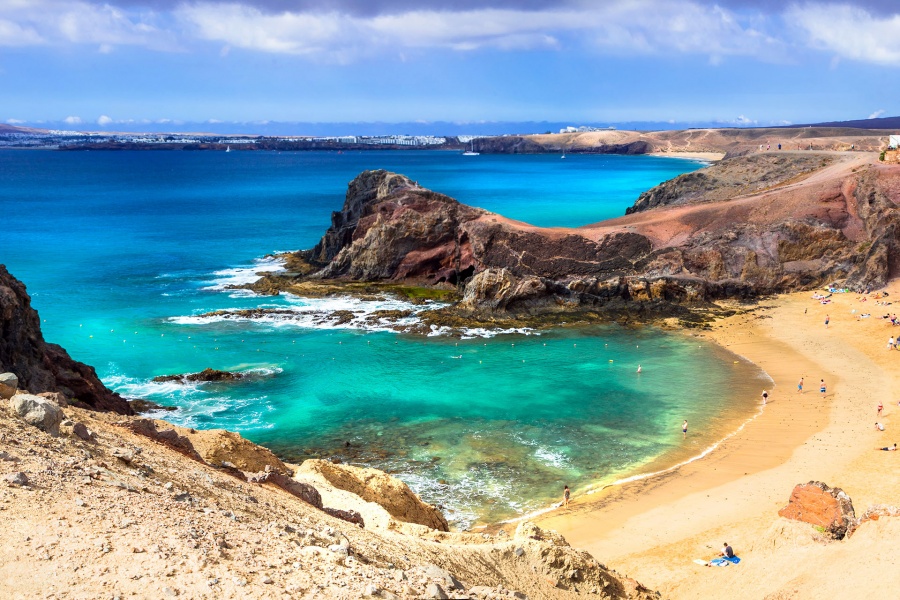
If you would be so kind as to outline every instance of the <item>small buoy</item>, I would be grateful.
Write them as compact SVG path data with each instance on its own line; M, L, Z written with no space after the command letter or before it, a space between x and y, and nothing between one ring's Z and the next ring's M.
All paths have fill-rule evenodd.
M79 327L83 327L83 324L80 324Z
M115 331L113 329L112 328L110 331L111 333Z
M163 335L165 334L161 334L161 337L165 336Z
M483 361L479 360L479 364L482 364L482 362Z
M611 359L610 358L608 362L611 363L615 362Z
M93 338L93 335L88 336L91 338Z

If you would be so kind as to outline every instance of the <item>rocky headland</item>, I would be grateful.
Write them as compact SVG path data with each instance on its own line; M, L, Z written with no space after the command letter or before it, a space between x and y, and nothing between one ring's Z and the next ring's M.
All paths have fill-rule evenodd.
M0 363L5 371L15 372L20 387L35 393L58 393L75 405L129 415L134 413L126 400L106 388L100 381L93 367L74 361L62 347L44 341L37 312L31 307L31 300L23 284L11 275L4 265L0 264Z
M900 273L900 169L877 162L877 155L855 152L779 152L743 154L676 178L642 194L626 216L578 228L539 228L459 203L453 199L421 187L402 175L381 171L365 171L350 183L343 208L332 215L332 224L315 248L285 256L286 272L265 274L250 288L262 293L387 293L413 287L443 291L451 306L419 315L427 325L539 324L591 320L641 321L677 317L684 322L702 320L715 313L717 300L745 300L834 283L856 289L877 288Z

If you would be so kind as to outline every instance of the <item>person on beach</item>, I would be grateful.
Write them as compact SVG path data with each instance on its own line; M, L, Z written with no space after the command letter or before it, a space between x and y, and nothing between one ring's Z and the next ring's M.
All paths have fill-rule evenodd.
M565 485L564 488L563 507L567 507L569 505L570 495L570 489L568 485Z
M826 385L823 378L820 381L820 394L821 392L823 398L827 397L826 396Z
M876 422L875 425L875 429L883 432L885 429L883 424L878 422Z
M801 393L802 395L803 389L804 379L805 378L801 377L798 383L797 390L798 388L798 393Z
M888 344L888 350L893 350L894 348L895 343L894 338L892 335L889 339Z
M765 390L764 389L761 395L763 400L763 405L766 405L767 403L768 396L768 392Z
M734 558L734 552L731 546L726 542L723 544L723 548L719 555L726 558Z
M880 400L879 403L877 407L877 416L881 416L883 409L883 404Z
M888 446L880 448L879 450L884 451L896 451L897 449L897 443L893 443L895 444L892 446Z
M825 327L828 328L830 320L830 319L829 315L826 315L825 320Z
M683 423L682 427L683 433L683 438L687 439L686 438L686 433L688 429L688 424L687 420L684 420Z

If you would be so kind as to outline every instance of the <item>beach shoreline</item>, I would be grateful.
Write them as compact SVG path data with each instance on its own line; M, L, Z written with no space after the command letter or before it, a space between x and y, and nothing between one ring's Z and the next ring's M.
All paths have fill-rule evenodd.
M671 598L695 598L735 591L710 578L691 561L696 558L711 558L725 540L747 559L759 558L727 573L729 585L745 586L738 597L759 598L762 580L773 594L789 583L793 575L769 577L773 561L779 562L800 545L794 533L783 540L772 540L772 528L791 524L776 514L786 504L794 485L816 479L844 489L856 503L858 516L871 504L889 504L900 496L900 478L885 467L891 453L874 453L874 448L894 441L889 434L874 431L875 405L882 399L886 407L882 419L889 433L896 400L883 394L897 386L897 377L889 368L900 356L885 350L891 324L877 317L894 306L877 311L873 296L861 303L856 294L835 294L830 305L820 305L809 291L762 300L754 310L717 321L704 338L748 359L765 371L774 381L769 403L739 431L723 440L706 456L656 474L575 498L569 508L545 512L536 519L542 526L560 531L574 546L585 548L605 564L633 576ZM818 391L818 381L824 377L829 390L824 401ZM890 284L891 299L900 296L900 280ZM826 577L808 583L828 589ZM799 377L805 376L803 395L796 392ZM862 544L859 534L844 544ZM824 327L824 315L832 317L830 327ZM868 319L857 318L866 311L874 314Z
M670 152L656 151L648 154L648 156L668 158L674 158L688 160L699 160L712 163L720 161L725 157L725 153L719 152L694 152L674 151Z

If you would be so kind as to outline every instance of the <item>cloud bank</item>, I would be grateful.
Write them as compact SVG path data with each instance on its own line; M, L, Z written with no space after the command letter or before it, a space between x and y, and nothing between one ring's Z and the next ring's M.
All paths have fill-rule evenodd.
M700 55L717 65L729 56L751 56L767 63L787 60L798 50L826 53L843 59L892 66L900 65L900 10L895 2L878 1L784 3L771 1L727 0L716 2L697 0L611 0L603 2L584 0L450 0L441 3L416 0L304 0L288 3L276 0L197 1L157 0L0 0L0 47L87 45L107 54L124 45L169 52L200 51L211 45L225 56L230 49L261 53L295 55L322 62L349 63L377 56L420 50L467 52L493 48L501 51L587 49L601 55L641 54L666 56Z

